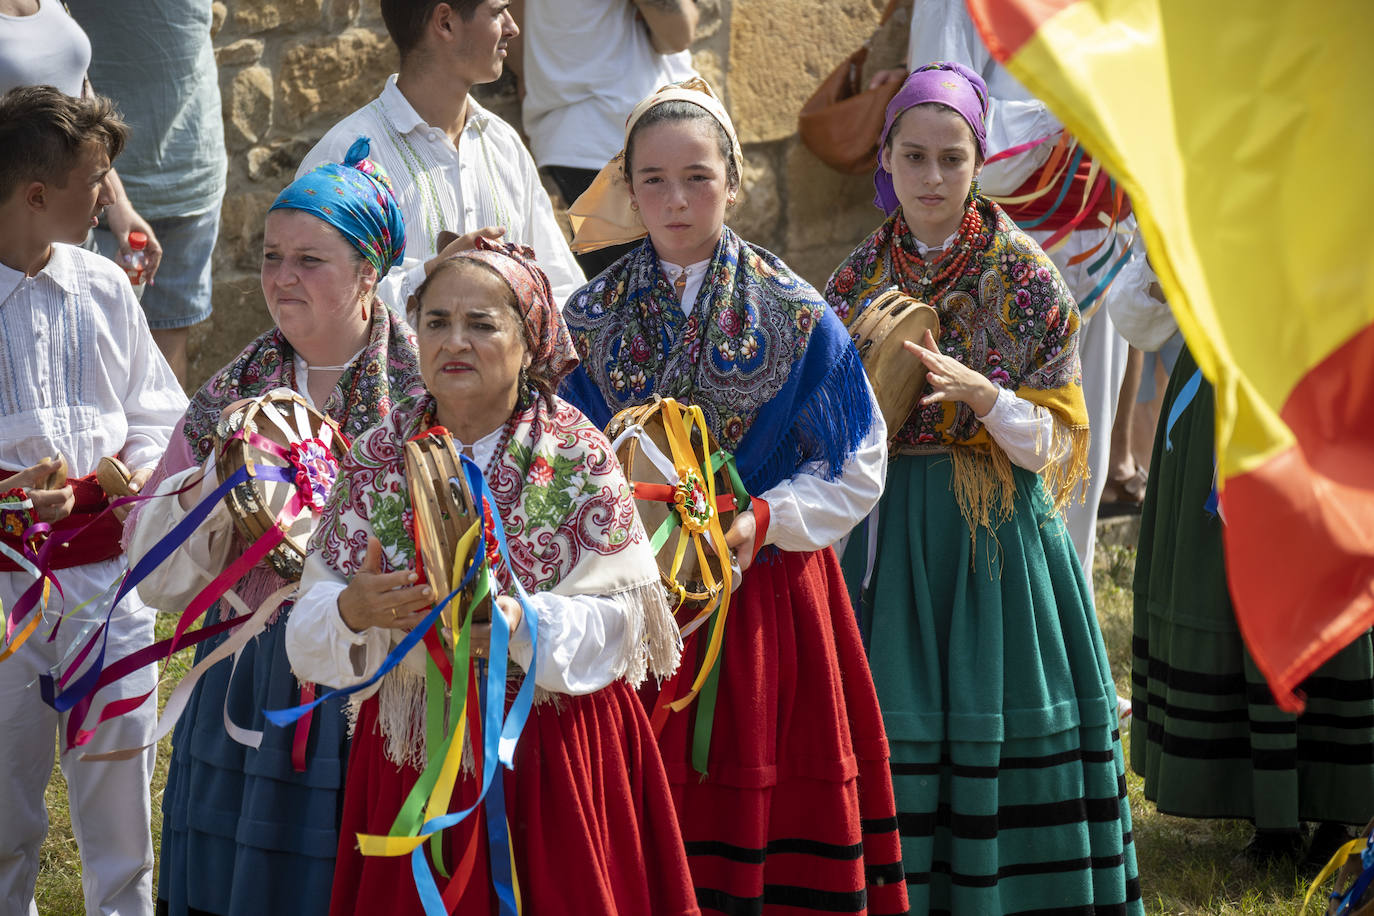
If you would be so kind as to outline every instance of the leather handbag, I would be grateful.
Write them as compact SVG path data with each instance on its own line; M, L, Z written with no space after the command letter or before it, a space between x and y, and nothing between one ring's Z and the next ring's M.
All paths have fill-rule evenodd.
M871 172L876 166L877 147L884 121L886 107L902 86L902 81L889 82L875 89L868 89L862 83L870 42L866 42L829 73L801 110L798 121L801 140L820 160L841 173L856 175ZM893 14L900 0L890 0L880 20L880 28Z

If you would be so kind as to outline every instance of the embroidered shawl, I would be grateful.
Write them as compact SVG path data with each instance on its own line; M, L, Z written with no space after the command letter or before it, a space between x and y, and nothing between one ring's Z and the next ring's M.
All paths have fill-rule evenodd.
M512 571L530 591L611 597L627 612L627 630L618 675L636 687L650 672L661 679L676 670L681 646L655 561L622 472L603 434L567 401L538 399L518 413L506 444L484 471L507 535L512 569L500 568L497 576L508 590ZM385 572L415 567L414 519L404 468L404 443L434 425L434 399L427 393L400 406L357 440L343 462L326 510L310 547L343 576L350 577L362 566L369 534L381 541ZM418 647L383 679L379 693L379 717L390 757L396 763L424 761L424 708L423 647Z
M1079 315L1075 302L1051 260L996 204L978 197L985 225L993 227L981 252L933 305L941 319L940 349L1020 397L1050 410L1057 420L1055 436L1067 438L1067 457L1041 472L1057 506L1062 506L1079 490L1087 475L1088 419L1082 392L1078 342ZM973 524L989 526L1010 516L1014 489L1010 462L965 403L946 402L924 407L918 406L895 436L894 451L949 447L956 462L956 487L965 517ZM915 257L916 244L899 209L860 245L830 277L825 298L846 325L852 325L875 295L894 286L914 295L920 287L916 277L906 275L893 251L896 245Z
M685 315L650 239L644 242L570 298L563 311L583 362L565 383L564 394L603 427L615 412L661 395L701 405L709 427L722 448L734 453L746 490L757 495L788 478L807 462L821 461L834 478L873 425L873 413L858 356L845 331L815 290L770 252L746 242L726 226L713 255L691 316Z
M390 411L394 402L417 395L423 390L414 335L404 320L377 300L374 304L368 342L361 356L351 363L320 411L339 422L345 433L352 439L371 427ZM280 330L274 327L251 342L237 357L212 377L190 400L182 430L198 463L209 455L214 445L213 434L223 409L238 399L261 395L277 387L297 388L292 347Z

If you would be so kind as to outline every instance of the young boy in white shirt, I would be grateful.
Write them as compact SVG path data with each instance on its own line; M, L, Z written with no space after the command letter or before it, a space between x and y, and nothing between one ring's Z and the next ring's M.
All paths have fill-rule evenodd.
M64 736L67 716L42 703L37 678L52 671L91 630L80 619L66 622L53 642L45 638L60 615L106 590L124 572L120 520L102 511L106 502L93 476L101 456L118 456L134 473L134 489L146 480L188 402L156 346L127 278L112 262L79 247L109 201L102 183L128 132L107 100L71 98L46 85L15 88L0 98L0 324L0 480L20 487L32 510L17 523L47 522L63 540L54 554L61 594L54 587L43 613L40 629L0 665L0 864L0 914L38 914L33 896L48 822L44 799L56 742ZM151 741L156 711L153 703L106 723L88 746L61 754L73 829L81 854L87 915L152 916L149 788L155 749L120 762L82 761L81 753L139 746ZM131 594L115 609L109 625L107 659L118 659L153 642L153 612ZM11 614L34 579L6 556L0 556L0 601ZM154 688L155 672L149 668L103 690L91 705L95 714L114 698L138 695ZM36 482L55 469L55 457L64 458L71 480L54 490ZM8 547L20 549L18 536L3 534Z

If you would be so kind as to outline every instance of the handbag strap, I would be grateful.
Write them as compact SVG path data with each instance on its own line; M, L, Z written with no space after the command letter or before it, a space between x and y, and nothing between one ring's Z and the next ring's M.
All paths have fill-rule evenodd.
M901 4L902 0L889 0L888 4L879 21L880 27L886 23L894 14L898 6Z

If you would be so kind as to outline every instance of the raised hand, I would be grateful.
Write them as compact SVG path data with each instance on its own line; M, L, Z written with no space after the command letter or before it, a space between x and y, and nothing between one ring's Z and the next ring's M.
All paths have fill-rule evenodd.
M431 604L433 598L429 585L416 585L417 575L412 569L388 573L382 572L382 546L375 537L369 536L364 562L337 600L340 615L346 625L356 633L373 627L410 631L426 616L421 612Z

